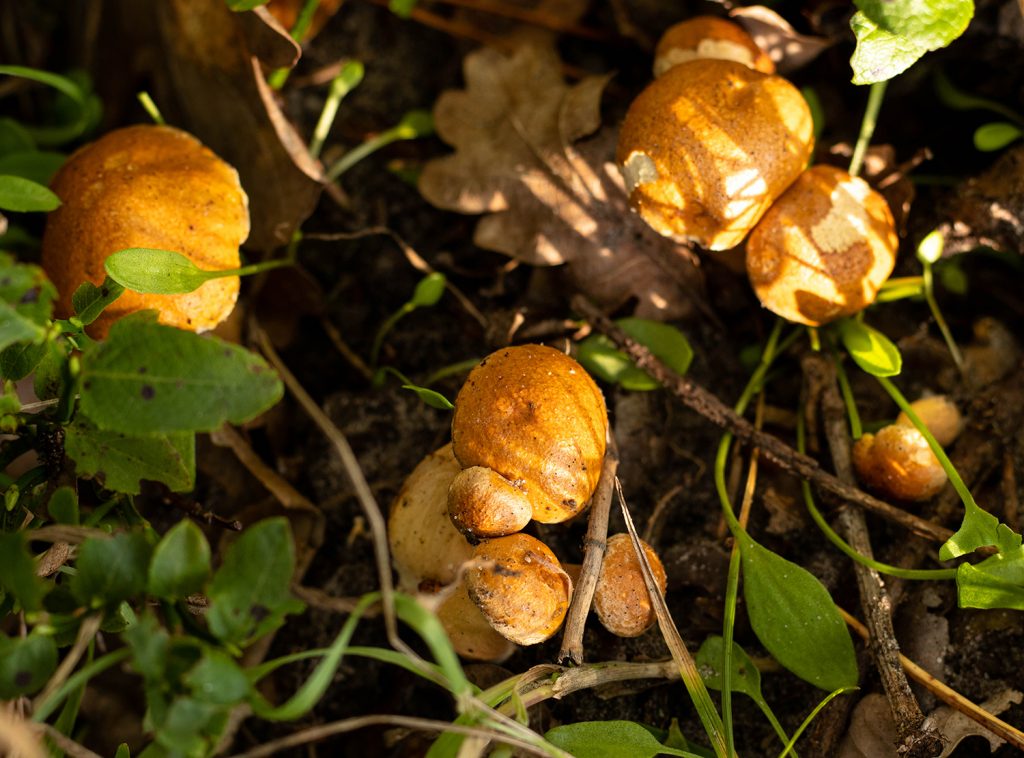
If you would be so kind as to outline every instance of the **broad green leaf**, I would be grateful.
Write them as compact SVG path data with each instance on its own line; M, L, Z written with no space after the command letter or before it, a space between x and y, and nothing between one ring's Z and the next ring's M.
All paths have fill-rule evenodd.
M60 200L49 188L34 181L17 176L9 175L0 175L0 209L9 211L22 212L46 212L54 210L61 205Z
M80 416L77 420L65 428L65 446L68 456L75 461L79 476L90 476L101 480L107 489L128 494L138 494L141 490L140 480L156 481L167 485L172 491L184 492L193 489L195 481L195 434L191 432L171 432L151 435L127 433L98 429Z
M202 590L211 571L211 552L208 542L199 528L186 518L169 530L156 546L148 572L148 592L155 596L168 599L183 598Z
M40 343L22 342L10 345L0 353L0 378L14 381L18 381L30 375L36 368L46 354L49 345L45 341Z
M226 422L243 423L269 408L281 398L283 387L278 377L258 355L221 340L134 318L127 318L114 323L107 340L83 354L81 366L81 407L83 412L101 428L133 434L153 434L182 431L211 431Z
M165 681L170 643L170 635L148 610L142 616L138 624L124 632L124 638L132 650L132 661L134 669L149 682Z
M166 250L143 248L132 248L116 251L105 259L104 266L107 275L125 288L142 293L167 295L188 293L197 289L208 280L233 274L199 269L189 258L180 253Z
M989 152L1000 150L1020 138L1024 133L1019 126L1006 122L993 122L980 126L973 135L973 143L977 150Z
M433 408L441 410L453 410L454 406L445 396L431 389L411 384L403 384L401 388L413 391L427 405Z
M64 339L46 340L43 344L45 348L40 362L36 365L33 380L33 388L39 400L47 400L61 397L71 379L68 370L68 345Z
M1001 552L986 559L975 565L964 563L958 567L956 578L958 593L958 603L960 607L985 608L1006 608L1024 611L1024 549L1019 547L1011 551ZM1000 525L1004 529L1009 529L1004 525Z
M33 181L42 186L48 186L53 176L67 158L64 154L55 152L30 150L4 154L0 152L0 175L10 175Z
M34 631L28 637L11 639L0 633L0 700L8 700L24 695L34 693L43 687L56 668L57 658L57 648L53 638Z
M207 618L212 633L222 641L240 645L263 635L279 626L286 614L300 612L305 606L292 596L290 589L295 564L294 547L288 521L283 518L270 518L249 527L228 550L223 563L215 575L208 591L209 607Z
M416 286L412 297L410 303L416 307L432 307L440 300L444 293L445 289L446 279L444 275L438 272L434 272L422 279Z
M925 47L906 37L892 33L880 27L872 21L862 12L856 12L850 21L857 43L851 62L853 73L852 82L857 85L866 85L890 80L908 69L928 51Z
M576 758L649 758L662 754L698 758L692 753L663 745L644 727L632 721L590 721L556 727L545 733L545 740L570 753Z
M79 508L78 499L74 489L68 486L62 486L55 490L48 503L47 510L49 514L57 523L75 526L79 525Z
M968 554L981 547L999 544L1000 537L999 529L1001 525L996 517L979 507L975 506L966 508L963 520L959 529L941 547L939 551L939 559L945 561Z
M8 254L0 252L0 350L19 341L34 341L42 338L51 315L53 302L56 298L56 291L39 266L18 263Z
M85 282L76 289L72 296L72 304L78 319L84 326L92 323L99 317L103 310L119 298L124 291L124 287L108 277L98 287L90 282Z
M608 338L603 335L591 335L580 343L577 356L581 364L596 376L610 383L617 383L627 390L640 391L657 389L661 385L638 367L623 353L617 350ZM679 375L685 375L693 358L693 352L686 337L676 328L659 322L636 318L619 319L616 324L631 337L645 346Z
M205 650L203 657L185 677L185 681L191 689L194 698L199 701L219 705L233 705L242 701L249 695L251 688L249 679L236 662L224 653L213 649Z
M856 686L858 678L857 662L849 632L827 590L814 576L801 567L767 550L744 533L739 536L743 574L744 594L751 625L763 645L782 665L799 677L827 691Z
M897 347L881 332L854 319L843 319L837 323L841 338L845 347L853 359L861 369L870 374L884 377L898 375L902 367L902 357Z
M202 702L192 698L178 697L173 701L155 732L155 738L158 744L168 749L173 756L205 756L210 754L212 746L209 732L213 731L210 723L223 717L226 711L224 707Z
M724 639L716 634L705 639L695 657L695 661L702 679L709 688L721 691L723 683L722 674L722 665L724 649ZM760 672L741 646L733 641L731 689L748 695L756 701L762 701Z
M95 606L102 605L115 605L128 598L140 593L145 589L147 569L151 550L143 534L135 532L117 534L112 538L90 538L80 546L76 565L77 573L71 577L71 590L75 598L82 604Z
M25 611L36 611L42 609L42 600L48 586L36 575L35 563L29 550L23 533L18 532L0 533L0 587L19 601Z

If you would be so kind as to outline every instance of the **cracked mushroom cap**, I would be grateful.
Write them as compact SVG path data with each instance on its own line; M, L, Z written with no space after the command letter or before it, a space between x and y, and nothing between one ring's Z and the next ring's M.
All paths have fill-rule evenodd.
M515 645L496 631L476 604L470 599L464 579L453 590L437 609L436 614L457 654L466 659L495 662L501 662L507 659L515 649Z
M469 596L499 634L518 645L536 644L552 637L564 621L572 593L572 582L551 550L536 538L522 533L485 541L476 547L474 555L476 565L466 572L465 579Z
M921 501L930 499L941 491L947 480L947 475L922 434L914 427L893 424L885 427L876 434L864 434L853 446L853 465L860 479L871 488L897 499L908 501Z
M671 26L662 36L657 44L653 69L654 76L658 77L674 66L697 59L718 59L731 60L766 74L775 74L775 66L768 54L761 50L747 32L735 23L713 16L698 16Z
M892 214L884 198L865 182L836 167L819 165L805 171L776 202L753 231L747 243L747 271L756 294L765 307L790 321L817 326L858 312L873 302L879 289L894 269L898 240Z
M963 429L963 419L955 403L944 395L936 395L918 399L911 403L911 407L941 446L946 447L953 443ZM913 423L905 412L901 412L897 418L895 423L902 426L914 427Z
M725 250L738 245L773 203L799 175L808 162L814 145L812 115L801 93L785 79L758 72L732 60L699 59L675 66L648 85L632 103L620 129L616 160L622 171L631 205L656 232L682 242L690 241L710 250Z
M623 637L637 637L655 623L656 617L639 562L628 533L612 535L608 540L594 596L594 608L603 626L613 634ZM641 540L642 545L656 581L662 593L666 591L667 577L663 564L651 546Z
M228 269L240 266L239 247L249 234L248 199L240 184L237 171L188 133L171 127L143 125L115 130L76 151L56 174L51 185L63 204L48 217L42 244L42 265L59 291L58 315L64 318L73 314L71 298L78 286L87 281L99 286L105 278L104 261L108 255L125 248L156 248L179 252L203 269ZM239 283L237 276L210 280L191 293L176 295L151 295L125 291L94 323L89 332L102 338L116 319L143 309L157 309L161 323L198 332L211 330L228 317L238 297Z
M453 450L464 470L455 480L449 493L449 512L461 530L479 536L494 536L493 525L507 522L504 533L521 529L532 518L545 524L566 521L585 508L597 484L606 447L607 415L603 397L593 380L575 360L552 348L535 344L502 349L485 358L469 375L456 399L452 425ZM491 486L497 493L492 498L481 493ZM505 511L513 512L506 520Z

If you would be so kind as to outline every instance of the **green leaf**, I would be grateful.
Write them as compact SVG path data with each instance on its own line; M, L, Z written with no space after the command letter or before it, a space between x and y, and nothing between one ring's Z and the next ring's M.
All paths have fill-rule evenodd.
M1024 133L1019 126L1006 122L993 122L980 126L973 135L973 142L976 150L988 152L1000 150L1020 138Z
M661 754L697 757L692 753L663 745L644 727L632 721L590 721L556 727L545 733L545 740L570 753L576 758L650 758Z
M99 287L87 281L81 284L72 295L72 304L78 319L83 325L88 325L94 322L107 307L119 298L124 291L124 287L113 280L108 276Z
M434 122L432 113L427 110L417 109L405 113L397 125L393 128L397 139L412 139L432 135L435 130Z
M937 229L931 232L923 238L916 248L916 256L922 264L934 264L941 259L944 247L944 237L941 231Z
M18 381L30 375L36 368L47 353L48 343L44 341L39 343L23 342L10 345L0 353L0 377L7 380Z
M959 110L968 110L979 109L988 110L1004 117L1011 121L1023 121L1022 116L999 102L967 93L957 88L947 76L941 71L936 71L934 79L934 87L936 94L941 102L948 107Z
M396 15L402 18L409 18L418 3L418 0L389 0L388 5L388 9Z
M155 735L157 743L170 751L170 756L205 756L211 753L209 735L211 724L224 715L225 711L223 707L185 697L178 697L173 701Z
M90 476L101 480L107 489L128 494L138 494L141 490L140 480L158 481L165 484L173 491L185 492L193 489L195 481L195 434L191 432L171 432L151 435L133 434L99 429L80 416L76 421L66 427L65 449L68 455L75 463L79 476Z
M440 300L445 291L446 279L444 275L438 272L434 272L422 279L416 286L410 302L414 307L432 307Z
M24 212L46 212L54 210L61 205L60 199L48 188L34 181L17 176L9 175L0 175L0 209L9 211Z
M741 646L733 641L731 691L744 693L756 701L762 702L760 672ZM724 649L724 639L716 634L705 639L695 657L695 661L702 679L709 688L721 691L723 683L722 674L722 665Z
M53 302L56 298L56 291L39 266L16 263L10 255L0 252L0 350L20 341L37 341L43 337L51 315Z
M188 519L184 519L165 534L156 547L149 567L148 578L149 593L155 596L168 599L183 598L202 590L211 571L211 553L209 545L201 530Z
M39 400L47 400L57 398L63 395L68 384L71 380L68 369L68 347L66 341L62 339L48 340L42 343L45 347L42 358L35 368L35 375L33 379L33 388Z
M946 561L968 554L981 547L999 544L1001 535L999 527L1008 528L998 522L998 518L977 506L966 508L963 520L959 529L941 547L939 551L939 560Z
M286 519L278 517L264 520L248 528L228 550L222 565L213 578L208 594L210 604L207 617L211 632L222 641L239 645L261 636L281 625L286 614L300 612L305 606L291 595L290 588L295 565L294 548L290 528Z
M844 319L838 322L838 326L843 344L854 360L861 369L870 374L884 377L898 375L902 367L902 359L898 348L881 332L854 319Z
M441 410L453 410L454 406L444 395L428 388L422 387L412 384L401 384L402 388L412 391L417 394L422 401L427 405L433 408Z
M858 11L850 21L857 40L857 48L851 61L855 84L869 84L887 80L902 72L927 52L945 47L962 34L973 16L974 8L972 0L855 0Z
M138 624L124 632L124 637L132 651L132 663L135 670L149 682L157 682L165 679L165 673L167 669L170 635L149 611L142 615Z
M31 150L25 150L6 154L0 153L0 175L8 175L15 176L35 182L40 185L45 186L49 185L53 176L67 158L64 154L55 152Z
M202 702L220 705L234 705L244 700L249 695L251 688L249 679L236 662L224 653L210 648L204 653L203 657L185 677L185 681L191 689L195 699Z
M104 266L107 275L125 288L142 293L167 295L188 293L197 289L208 280L224 276L231 276L236 269L226 272L208 271L200 269L188 258L180 253L166 250L143 248L132 248L116 251L105 259Z
M48 503L47 510L49 514L57 523L75 526L79 525L79 507L77 495L74 489L68 486L61 486L55 490Z
M609 383L616 383L628 390L641 391L658 389L661 385L642 370L636 367L628 356L617 350L608 338L603 335L590 335L579 344L577 356L581 364L591 373ZM693 351L686 337L676 328L659 322L636 318L624 318L615 322L631 337L645 346L679 375L685 375L693 359Z
M269 0L227 0L227 4L230 9L237 12L252 10L266 4Z
M115 753L114 758L131 758L130 746L126 743L120 743Z
M241 423L250 420L276 403L282 395L283 387L278 377L259 356L221 340L134 318L126 318L114 323L107 340L83 354L81 366L81 407L83 412L101 428L133 434L152 434L182 431L211 431L226 422Z
M0 587L16 598L25 611L39 611L42 607L42 599L48 587L36 574L35 563L29 550L23 533L19 532L0 534Z
M0 155L11 153L35 150L36 145L31 136L22 124L16 120L8 117L0 117Z
M35 632L24 638L11 639L0 633L0 700L9 700L20 696L34 693L43 687L56 668L57 660L57 647L52 637Z
M71 591L77 600L86 605L115 605L126 599L142 592L145 588L147 571L150 555L150 547L142 533L135 532L117 534L111 539L99 538L88 539L80 546L76 565L77 573L71 577Z
M1024 549L1018 547L1006 552L1001 552L986 559L975 565L964 563L958 567L956 578L958 593L958 602L960 607L984 608L1005 608L1019 610L1024 610ZM1000 526L1004 529L1009 529L1004 525ZM1018 542L1021 535L1016 535Z
M827 590L814 576L801 567L773 553L743 533L738 538L741 554L745 598L751 625L763 645L782 665L799 677L827 691L856 686L858 678L857 662L849 632Z
M80 84L72 78L29 67L0 65L0 75L16 76L38 82L56 89L61 94L55 102L55 109L64 125L51 127L23 127L24 131L38 144L53 145L69 141L79 136L99 120L101 107L98 98L87 89L87 85Z

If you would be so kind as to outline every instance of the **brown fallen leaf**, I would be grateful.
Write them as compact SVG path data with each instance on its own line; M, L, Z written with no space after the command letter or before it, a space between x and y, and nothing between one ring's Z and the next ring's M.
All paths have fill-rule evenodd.
M783 18L776 12L764 6L746 6L732 9L728 15L742 25L759 47L766 52L775 64L779 75L788 75L809 63L834 42L826 38L800 34Z
M548 47L522 46L511 57L487 48L468 55L464 62L466 89L445 91L435 104L434 115L438 135L456 148L456 153L428 162L418 184L425 199L439 207L464 213L486 213L476 227L474 242L481 247L502 252L532 266L566 266L570 283L606 307L615 308L636 297L636 315L664 319L687 315L698 302L701 279L692 251L656 234L629 210L619 171L613 162L615 136L612 129L600 129L600 98L609 76L591 76L570 87L562 79L557 54Z
M988 169L977 177L971 178L953 190L940 205L940 215L947 220L940 227L946 238L945 255L968 251L981 246L987 246L1005 252L1021 252L1020 240L1024 232L1024 144L1009 149Z
M980 736L987 740L992 753L1007 741L996 735L962 713L947 706L941 706L928 716L935 722L937 728L947 742L939 758L947 758L964 739L973 736ZM1020 703L1024 697L1021 692L1013 689L1004 689L980 704L981 708L995 715L999 715L1008 709L1011 705Z

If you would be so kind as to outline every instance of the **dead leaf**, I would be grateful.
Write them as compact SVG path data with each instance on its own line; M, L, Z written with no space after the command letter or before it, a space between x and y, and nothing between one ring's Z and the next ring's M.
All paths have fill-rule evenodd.
M896 746L897 734L888 702L884 695L873 693L865 696L855 707L852 714L848 731L840 746L837 758L897 758Z
M163 0L157 6L162 54L156 74L162 91L159 101L167 116L177 110L182 120L171 120L192 132L237 169L250 200L252 229L247 246L266 252L288 242L294 229L313 211L321 191L320 168L281 111L267 85L254 51L263 51L277 63L287 56L286 50L295 43L273 38L281 36L280 28L267 25L265 14L234 14L225 3L202 0ZM264 26L257 36L252 33L253 24Z
M946 238L945 255L965 252L984 245L1005 252L1021 252L1020 240L1024 232L1024 144L1009 149L984 173L968 180L954 190L940 206L941 216L949 220L940 227Z
M763 6L749 6L732 9L729 15L743 27L759 47L766 52L775 64L778 74L785 76L808 64L834 43L825 37L803 35L796 32L788 22L773 10Z
M566 265L572 284L607 308L615 308L635 296L638 316L665 319L687 315L695 305L700 281L691 251L656 234L629 210L618 168L612 163L615 135L608 128L582 143L577 141L600 128L600 96L609 76L591 76L570 87L562 79L557 55L549 48L522 46L510 57L488 48L468 55L464 63L466 89L443 92L433 109L438 135L457 149L454 154L428 162L420 178L420 192L433 205L461 213L488 213L477 225L474 242L535 266Z
M963 714L947 706L942 706L934 711L929 717L947 743L939 758L948 758L963 739L972 736L980 736L987 740L992 752L1005 743L1004 739L994 734ZM1001 714L1013 704L1020 704L1024 696L1019 690L1005 689L979 705L984 710L995 715Z
M305 0L271 0L265 7L267 13L269 13L284 30L291 30L294 26L299 14L303 7ZM319 0L312 21L303 39L308 40L316 36L330 19L341 7L343 0Z

